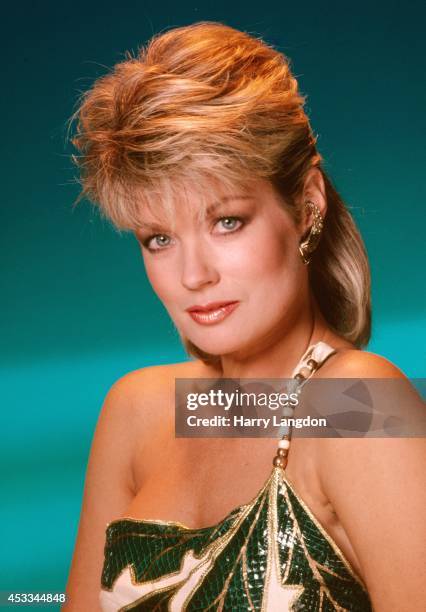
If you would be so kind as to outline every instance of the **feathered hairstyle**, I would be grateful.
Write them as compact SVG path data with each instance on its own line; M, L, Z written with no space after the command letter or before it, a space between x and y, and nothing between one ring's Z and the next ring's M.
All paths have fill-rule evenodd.
M327 213L320 243L310 262L310 280L311 288L324 317L333 330L360 348L369 341L371 322L369 267L363 242L350 213L324 170L308 118L304 110L305 99L300 93L287 58L260 39L219 23L201 22L157 35L133 57L130 53L107 74L99 79L82 96L70 123L77 125L72 140L79 153L72 157L79 168L82 190L77 202L86 197L100 207L101 213L119 229L137 229L143 205L171 213L172 203L177 201L188 183L199 190L200 206L207 201L212 181L220 182L221 189L242 188L254 177L268 179L278 191L296 222L301 216L300 198L307 172L315 166L322 173L326 187ZM217 361L217 357L206 354L184 339L189 352L206 361Z

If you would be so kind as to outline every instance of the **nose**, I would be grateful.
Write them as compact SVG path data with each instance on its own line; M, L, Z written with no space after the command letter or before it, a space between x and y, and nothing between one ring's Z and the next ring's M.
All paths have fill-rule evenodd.
M182 250L182 264L181 281L184 287L190 290L197 290L201 289L205 286L214 285L219 281L220 277L219 272L215 263L214 255L209 250L207 246L202 240L198 240L186 245Z

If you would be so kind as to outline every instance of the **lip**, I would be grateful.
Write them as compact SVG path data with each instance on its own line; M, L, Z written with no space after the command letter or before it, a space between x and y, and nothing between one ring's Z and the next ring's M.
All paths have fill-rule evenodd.
M202 325L213 325L222 321L234 311L239 306L239 301L230 301L226 302L212 302L203 306L199 305L193 306L186 310L194 321Z

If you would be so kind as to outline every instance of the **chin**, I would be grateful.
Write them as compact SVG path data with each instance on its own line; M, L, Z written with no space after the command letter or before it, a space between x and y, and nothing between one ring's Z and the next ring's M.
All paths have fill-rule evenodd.
M229 337L225 338L215 337L212 332L210 339L191 336L186 336L187 339L200 350L211 355L220 356L238 352L244 349L246 342L241 342L241 339L235 338L233 339Z

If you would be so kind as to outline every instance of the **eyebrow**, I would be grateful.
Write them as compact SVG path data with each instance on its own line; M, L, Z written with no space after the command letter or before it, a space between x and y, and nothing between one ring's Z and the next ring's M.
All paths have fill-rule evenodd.
M211 214L215 209L222 205L234 200L253 200L254 198L253 196L247 195L237 195L233 196L225 196L220 199L217 201L211 204L207 207L206 212L207 214Z
M160 233L164 231L164 227L159 224L155 222L147 222L143 221L138 224L138 228L135 231L136 234L142 230L145 230L156 231Z
M206 216L213 214L214 211L222 205L234 200L254 200L254 197L249 195L236 195L234 196L225 196L221 198L217 201L209 205L206 209ZM160 233L164 231L164 226L154 221L150 222L142 221L139 225L138 230L146 230L155 231Z

